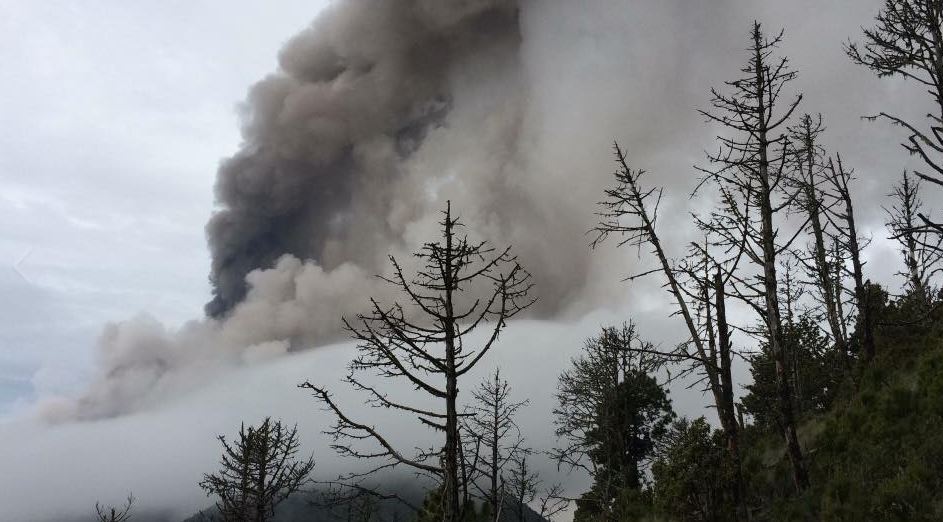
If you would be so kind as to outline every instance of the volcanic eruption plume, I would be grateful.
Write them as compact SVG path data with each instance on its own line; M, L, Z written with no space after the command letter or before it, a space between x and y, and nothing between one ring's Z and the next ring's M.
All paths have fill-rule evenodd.
M502 71L511 95L517 94L516 64L520 39L516 2L497 0L419 0L404 2L347 1L330 7L310 28L293 38L280 53L280 71L254 85L243 108L244 124L242 150L222 163L217 180L217 197L221 208L206 225L212 260L213 300L207 306L208 316L223 316L245 297L247 273L258 268L270 268L284 253L311 260L328 270L350 261L375 272L391 245L402 239L410 223L421 217L430 203L430 184L448 172L410 172L408 163L433 130L443 126L456 101L456 83ZM520 111L512 109L505 132L513 145ZM494 151L507 158L509 150Z
M436 235L440 211L448 198L472 233L497 245L510 245L533 276L539 301L533 313L546 317L596 304L582 297L593 261L585 237L600 184L581 181L562 159L558 135L547 143L545 110L533 84L534 66L527 61L526 8L511 0L414 0L390 2L347 0L329 5L308 28L288 41L280 52L278 70L252 86L241 110L243 141L238 151L220 164L216 185L217 208L206 227L212 262L213 300L206 305L207 316L172 332L146 316L108 326L100 341L100 376L79 400L48 408L53 417L87 418L119 414L145 405L154 390L178 390L222 360L246 361L325 343L341 335L341 316L361 311L369 296L389 297L381 281L371 276L388 270L388 255L394 254L410 268L409 252Z

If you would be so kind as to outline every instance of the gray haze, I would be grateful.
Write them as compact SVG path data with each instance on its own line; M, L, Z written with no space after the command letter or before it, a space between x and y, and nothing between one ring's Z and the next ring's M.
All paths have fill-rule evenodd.
M667 346L680 338L657 280L620 285L621 277L646 266L632 252L607 246L594 253L587 246L593 208L613 169L609 147L615 138L628 149L633 165L651 171L649 182L667 186L660 227L674 256L692 234L688 213L711 208L709 197L687 198L716 130L695 112L709 103L709 89L738 74L751 21L787 29L782 50L801 73L795 86L806 94L803 111L825 114L828 146L858 170L857 199L864 231L873 238L865 268L871 278L896 286L899 262L882 226L881 199L911 160L900 147L900 131L859 117L881 110L920 117L926 103L922 89L876 78L849 63L840 45L872 20L880 0L719 0L708 3L673 0L521 1L517 16L511 3L462 1L460 11L440 11L441 2L382 3L338 2L282 49L276 72L254 85L240 109L243 144L207 140L222 162L217 178L217 209L208 227L218 315L172 326L198 303L180 297L104 328L95 354L97 365L79 393L61 398L39 393L40 410L46 420L69 421L46 426L28 418L0 427L0 468L26 471L0 486L0 518L25 519L50 489L63 491L35 519L84 510L98 498L115 502L129 485L151 507L200 505L195 481L215 457L213 435L271 412L298 421L312 439L324 420L293 387L300 378L333 381L351 346L279 358L283 353L336 340L340 315L361 311L368 295L390 297L371 275L384 270L386 253L403 256L429 237L444 201L450 198L474 231L498 244L511 243L536 278L541 315L552 322L521 322L504 338L507 371L536 402L528 422L537 446L550 444L547 405L555 376L586 334L629 315L641 320L643 336ZM124 196L116 204L87 189L78 196L103 224L142 216L166 217L182 199L151 196L188 178L166 158L190 149L158 142L146 154L86 141L78 126L68 137L87 150L126 155L106 176L76 172L79 183ZM100 235L52 221L50 237L69 253L62 265L90 259L88 241L109 264L81 282L111 288L111 276L124 270L154 279L149 293L175 292L177 268L199 248L199 223L179 241L107 227ZM85 351L71 331L90 328L61 310L71 294L36 291L11 274L0 282L10 289L4 343L47 335L51 362L26 378L41 382L62 381L71 351ZM4 239L29 235L54 212L20 213L16 191L6 191L0 212L23 224ZM147 302L110 292L93 303L118 320ZM82 102L67 98L49 109L61 118L98 121L102 115L81 113ZM18 161L25 147L6 129L0 162ZM120 175L134 168L167 170L144 187ZM16 119L25 129L56 127L30 113ZM157 237L153 257L126 253L150 237ZM684 412L697 412L704 402L675 390ZM70 167L36 149L51 171ZM184 118L163 124L180 133L195 122ZM46 191L60 190L56 178L39 177ZM938 207L941 199L927 186L927 204ZM309 448L330 463L318 439ZM58 465L54 485L43 470ZM220 56L248 51L219 47ZM18 170L5 168L7 187ZM121 78L105 77L100 82L120 85ZM204 137L186 135L191 148ZM186 100L188 92L171 91L175 99ZM67 140L50 142L65 153ZM49 94L40 106L62 99Z
M384 409L366 410L361 407L361 397L346 392L341 382L354 345L348 342L269 360L247 368L224 370L218 367L195 372L208 383L198 389L165 394L160 404L120 417L46 427L23 420L0 425L0 463L18 472L0 474L0 520L56 522L70 516L89 514L96 500L117 504L132 490L138 499L138 510L169 512L168 522L176 522L211 503L197 486L201 476L217 464L220 448L216 434L234 435L241 422L256 423L267 415L298 423L304 453L313 453L317 462L314 477L326 481L365 464L339 458L328 446L330 439L319 432L330 427L334 419L295 384L312 377L335 390L337 399L358 418L383 427L384 435L406 452L433 444L437 436L414 419ZM514 397L531 401L517 416L524 434L534 449L550 449L554 441L550 421L554 377L579 350L585 337L597 334L601 326L619 321L621 314L612 311L594 313L576 322L517 321L509 326L492 358L468 376L468 390L497 366L513 383ZM577 491L588 486L586 476L558 474L553 463L537 457L532 463L551 482L562 481ZM699 393L680 390L673 394L674 405L682 414L697 415L702 411ZM405 383L382 383L382 389L395 399L416 404L412 388ZM658 313L639 317L648 324L661 322ZM179 383L194 378L178 372ZM544 354L535 361L533 350L544 350ZM472 342L482 342L482 335L474 335Z
M243 143L238 153L221 163L215 190L220 208L207 225L215 299L206 307L210 316L224 315L245 297L247 273L259 268L270 268L285 254L311 260L330 272L348 261L372 274L380 270L391 247L406 243L409 230L443 203L436 193L453 176L466 180L464 204L502 229L526 224L509 222L505 211L513 200L528 200L519 189L509 189L506 164L514 159L522 120L518 56L520 43L517 2L506 0L377 2L352 0L328 6L310 28L292 38L279 53L279 70L253 86L240 110L243 118ZM485 103L474 117L500 113L481 137L500 141L489 146L487 163L465 172L434 168L423 155L441 153L424 145L455 123L449 112L467 110L468 103ZM483 89L493 89L490 101L480 99Z

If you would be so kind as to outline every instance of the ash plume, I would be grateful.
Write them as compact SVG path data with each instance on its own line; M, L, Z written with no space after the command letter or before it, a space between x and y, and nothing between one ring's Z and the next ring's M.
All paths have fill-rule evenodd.
M243 108L243 145L236 154L222 163L217 176L217 197L220 208L206 226L211 256L214 297L205 310L215 318L226 314L245 297L247 274L253 270L271 268L280 256L289 254L316 262L328 271L348 260L376 273L391 244L402 240L406 227L430 206L425 184L446 173L411 176L407 165L433 129L443 126L455 102L456 75L463 68L479 68L477 74L493 74L502 68L513 77L520 43L517 2L506 0L416 0L404 2L375 2L356 0L333 4L312 26L289 41L279 55L280 71L254 85Z
M335 341L343 336L341 317L360 313L371 296L383 301L393 297L377 275L387 272L391 253L410 271L411 253L435 235L447 199L472 235L500 246L510 245L534 279L537 302L532 314L542 317L572 317L615 299L621 289L590 273L613 264L609 254L590 252L586 232L594 221L593 209L609 171L608 145L615 125L622 121L611 100L620 94L605 83L579 87L602 95L584 99L579 115L565 110L575 84L554 78L559 54L569 51L565 43L529 42L527 17L538 10L507 0L417 0L390 2L348 0L330 5L308 28L288 41L279 54L279 69L253 86L241 108L243 142L236 154L220 163L216 187L218 207L206 227L212 261L213 300L206 307L207 316L173 330L144 315L106 327L99 341L99 374L79 399L49 400L41 408L47 419L64 421L108 417L139 410L205 382L218 368L246 363ZM592 133L584 124L593 117ZM549 24L537 16L533 23Z

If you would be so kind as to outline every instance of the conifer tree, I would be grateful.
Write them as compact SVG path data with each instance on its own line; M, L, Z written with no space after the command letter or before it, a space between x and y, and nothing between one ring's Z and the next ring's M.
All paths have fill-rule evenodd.
M399 449L376 426L356 420L344 411L325 386L308 382L302 384L335 418L335 425L327 432L334 440L333 448L344 456L371 461L376 465L366 472L341 474L334 483L343 486L363 489L365 478L381 470L406 467L435 481L442 506L442 521L451 522L462 520L469 504L460 430L461 413L458 408L459 383L494 347L507 322L535 301L527 295L532 286L530 276L511 253L510 246L498 251L483 241L471 241L461 232L462 224L447 205L440 223L440 240L427 242L415 255L421 265L415 275L409 277L397 259L390 255L394 275L382 278L402 293L404 301L385 305L371 298L371 312L359 315L355 320L344 319L345 327L359 343L357 357L352 361L346 383L366 396L371 406L402 412L441 435L441 445L409 455ZM435 402L438 407L424 407L398 401L366 380L361 373L403 381ZM468 335L480 327L487 331L484 341L477 347L468 341Z
M727 294L751 307L760 318L764 327L760 335L768 340L776 366L778 411L795 487L801 491L808 487L809 479L798 438L784 342L778 271L781 254L789 249L801 231L787 232L781 228L783 216L798 196L791 170L792 149L787 131L789 122L802 100L801 94L789 99L787 88L797 75L785 57L775 58L774 52L782 40L782 31L770 40L755 21L750 36L749 56L740 78L728 82L729 95L713 89L712 110L700 112L710 121L718 124L725 130L717 138L720 143L719 151L708 155L711 167L699 169L705 176L697 191L709 183L718 189L720 205L707 219L699 219L699 226L714 238L715 263L723 268L729 285Z
M274 517L276 506L301 488L314 466L313 458L301 460L296 459L300 446L296 426L288 427L281 422L267 417L259 426L241 426L237 439L231 442L221 434L218 438L223 448L219 469L216 473L205 474L200 486L208 496L215 496L218 514L224 522L264 522Z

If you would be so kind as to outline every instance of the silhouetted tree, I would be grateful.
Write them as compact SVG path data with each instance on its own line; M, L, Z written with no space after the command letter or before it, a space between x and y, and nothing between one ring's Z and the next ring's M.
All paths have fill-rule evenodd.
M538 506L536 510L540 517L546 520L552 520L555 515L567 509L570 504L570 499L563 496L564 490L562 484L556 483L545 489L543 493L538 495L537 502Z
M219 516L226 522L262 522L272 519L277 505L301 488L314 466L313 458L302 460L295 459L300 447L296 425L290 428L267 417L258 427L241 425L237 440L230 442L222 434L218 438L224 449L220 462L220 470L211 474L205 474L200 486L208 495L217 497L216 504Z
M664 389L649 374L657 364L652 357L644 355L644 344L636 334L634 325L628 324L620 328L606 327L600 336L587 340L583 354L572 361L571 368L561 373L556 394L558 405L554 410L556 434L565 444L553 450L552 454L559 464L588 471L593 480L593 488L577 501L578 511L585 514L594 513L611 520L613 503L622 491L628 489L638 490L644 482L643 467L652 453L659 438L667 428L674 416L670 401Z
M527 505L536 499L540 482L539 476L528 465L526 452L513 458L508 468L506 484L507 497L513 501L504 503L513 511L513 519L522 522L526 522Z
M702 335L707 341L709 360L716 368L720 394L717 411L725 437L729 467L737 471L727 476L733 481L728 486L738 508L745 516L746 506L740 502L744 500L744 486L741 473L740 424L737 419L734 397L732 371L733 348L731 337L732 328L728 322L726 310L726 289L728 281L724 276L720 266L715 265L708 251L710 240L706 237L703 245L693 245L693 251L684 262L691 289L689 294L696 305L698 320L702 330Z
M494 374L488 379L484 381L472 392L475 401L467 411L463 421L468 456L465 461L470 461L472 477L468 481L482 499L491 506L491 513L494 520L500 520L508 479L504 471L506 466L519 460L520 454L525 453L524 443L514 419L518 410L525 405L526 401L512 401L510 394L510 387L507 381L501 378L499 370L495 370Z
M891 239L898 241L906 270L898 273L906 279L906 293L925 309L929 307L932 298L931 277L941 270L941 261L943 261L943 235L933 234L917 220L923 205L919 195L920 183L912 178L905 170L899 183L895 185L891 196L894 201L893 206L884 209L888 220L886 224L892 234Z
M555 484L544 488L540 474L529 465L529 457L533 454L529 449L517 453L506 468L506 481L505 512L510 512L512 516L505 516L503 520L515 520L523 522L534 517L528 513L534 513L542 519L548 520L568 507L569 499L563 496L562 484ZM529 507L530 503L535 505L533 512Z
M867 362L874 358L875 351L872 312L869 305L870 299L867 293L867 282L864 276L861 252L865 245L858 234L850 185L853 178L853 171L845 169L840 154L828 161L826 179L831 188L831 196L837 201L829 215L830 222L834 225L835 237L851 264L850 274L854 285L854 298L857 311L858 328L857 333L863 360ZM841 268L845 267L846 263L841 263Z
M125 502L122 506L108 506L102 505L97 502L95 506L97 519L98 522L127 522L131 520L131 513L135 498L130 492Z
M825 180L826 168L825 151L818 143L820 135L824 132L821 114L816 119L806 113L795 127L790 130L794 146L796 173L795 181L800 190L798 201L801 210L807 215L808 231L812 241L808 251L798 254L798 258L803 265L810 279L807 283L813 297L822 306L836 352L844 363L848 363L847 342L842 326L842 311L838 297L842 291L840 278L836 280L833 262L830 258L827 241L828 209L821 185Z
M706 176L698 188L711 181L719 191L720 205L708 218L698 220L702 229L716 238L712 247L718 252L717 264L723 266L730 285L727 293L752 307L765 326L762 336L769 340L777 366L778 402L784 438L796 488L803 491L808 485L808 476L797 436L784 347L777 267L780 255L789 249L803 227L793 233L782 234L779 216L792 206L799 194L791 180L791 160L794 156L786 131L789 120L798 107L802 96L784 100L786 86L797 77L785 58L774 58L773 54L782 39L782 32L770 40L765 36L759 23L753 25L747 65L742 70L745 76L726 83L732 92L728 95L713 89L712 111L701 111L711 121L720 124L725 130L717 138L720 143L719 152L707 155L713 167L700 169Z
M903 145L910 154L919 156L932 171L926 172L913 172L919 177L937 185L943 185L943 161L940 156L943 152L943 0L886 0L876 17L876 26L864 30L863 43L848 43L845 50L853 62L868 68L880 77L897 76L913 82L926 89L933 101L933 111L927 114L926 126L885 112L869 117L870 120L883 119L903 128L909 133L907 140ZM918 212L917 216L924 226L938 234L943 234L943 225L932 221L924 214Z
M459 427L461 415L457 405L459 382L494 346L507 321L532 304L530 275L518 264L510 249L495 250L485 242L472 242L457 232L461 225L447 204L441 223L441 240L427 243L415 255L422 265L415 276L407 277L398 261L392 255L393 276L383 279L403 293L407 301L386 306L371 298L372 312L358 316L356 321L344 320L346 328L359 343L359 356L351 363L346 382L355 389L368 394L370 405L399 411L418 418L421 423L443 435L442 446L408 456L399 450L375 426L354 420L343 411L325 387L307 382L303 383L337 420L328 433L336 440L332 447L344 456L380 462L365 473L340 475L336 483L358 486L365 477L381 470L404 466L433 479L440 485L443 520L451 522L461 520L466 503L461 482L462 452ZM441 409L422 408L396 401L358 376L364 371L383 377L402 380L439 403ZM466 335L489 322L491 326L485 341L476 349L466 343ZM361 449L355 444L367 441L374 443L380 449Z
M649 247L658 264L654 269L630 276L630 280L658 273L663 276L668 290L687 329L688 339L671 350L663 351L646 348L646 356L656 355L662 360L687 364L687 369L678 376L693 372L702 377L706 382L728 440L729 457L738 470L740 461L739 426L736 419L731 372L732 348L725 311L724 279L710 276L711 267L706 247L694 247L694 253L678 267L669 261L656 230L658 209L662 194L662 190L644 188L640 181L646 171L629 168L624 151L615 143L614 148L618 169L615 174L616 185L606 190L606 199L599 204L597 215L601 220L594 230L597 235L593 243L594 248L613 235L620 236L619 246ZM730 485L736 491L742 491L742 483Z

